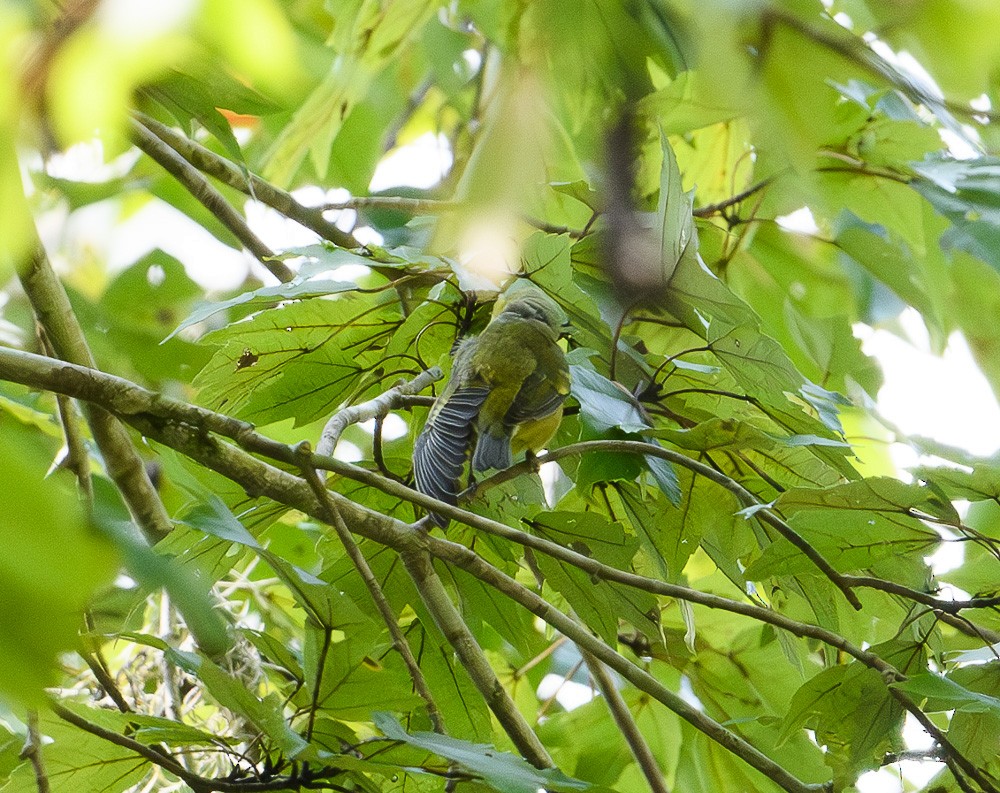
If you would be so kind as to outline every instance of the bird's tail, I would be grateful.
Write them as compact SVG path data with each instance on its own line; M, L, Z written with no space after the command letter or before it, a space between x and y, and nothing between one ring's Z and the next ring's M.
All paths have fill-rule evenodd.
M450 504L457 503L458 481L470 447L476 418L489 390L482 388L467 388L456 391L428 420L414 445L414 474L416 490ZM441 515L430 512L431 519L442 528L447 527L449 519Z
M472 466L475 471L484 471L491 468L503 470L512 466L513 460L511 446L511 437L507 435L496 436L485 430L480 435L473 458Z

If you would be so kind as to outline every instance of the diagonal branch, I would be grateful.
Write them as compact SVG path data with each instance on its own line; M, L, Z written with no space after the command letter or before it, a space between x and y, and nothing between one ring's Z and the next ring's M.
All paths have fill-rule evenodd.
M326 513L325 520L333 528L366 586L393 640L394 647L404 661L418 695L424 700L434 731L443 734L447 734L443 719L424 676L405 636L399 626L397 617L375 575L354 539L338 507L331 497L328 490L308 461L308 449L300 446L299 451L303 453L302 472Z
M663 774L647 741L640 731L637 724L624 699L616 687L615 682L608 670L600 661L581 649L581 654L616 724L623 735L638 765L648 782L651 793L669 793Z
M434 621L456 653L484 700L520 753L537 768L553 768L554 764L546 749L527 723L507 691L500 682L480 646L450 599L421 540L425 538L414 532L408 531L396 538L392 545L399 553L405 567Z
M125 428L111 414L100 408L98 402L85 405L86 417L95 441L102 455L108 473L117 486L143 534L150 543L155 543L171 531L172 523ZM80 325L73 312L65 289L55 274L44 249L36 238L32 259L19 270L20 280L49 343L60 358L83 367L95 368L95 362Z
M247 248L253 256L281 282L287 282L293 279L293 273L284 263L277 259L275 255L248 226L245 219L234 209L220 192L208 182L204 176L144 125L131 119L132 140L141 150L173 176Z
M279 188L255 174L239 167L232 162L168 126L138 111L133 111L134 118L192 166L202 172L270 207L336 245L346 248L357 248L361 245L351 234L342 230L324 217L325 206L309 207L300 203L288 192Z

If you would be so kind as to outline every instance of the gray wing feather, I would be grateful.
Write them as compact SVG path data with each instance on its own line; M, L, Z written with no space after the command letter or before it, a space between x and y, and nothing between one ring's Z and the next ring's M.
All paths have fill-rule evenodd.
M425 426L414 444L414 473L416 489L425 494L455 505L458 489L458 481L470 447L476 418L482 405L489 393L486 388L465 388L455 392ZM443 528L447 526L448 518L431 512L432 521Z

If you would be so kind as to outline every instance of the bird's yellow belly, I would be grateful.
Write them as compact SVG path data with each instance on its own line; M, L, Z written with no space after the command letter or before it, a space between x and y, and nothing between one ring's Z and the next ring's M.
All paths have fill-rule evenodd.
M513 455L517 455L527 450L538 452L549 442L559 427L563 411L561 405L556 411L540 419L525 422L516 426L512 435L511 447Z

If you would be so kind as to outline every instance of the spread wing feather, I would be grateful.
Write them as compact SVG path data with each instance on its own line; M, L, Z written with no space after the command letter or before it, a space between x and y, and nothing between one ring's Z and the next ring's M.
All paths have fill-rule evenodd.
M457 484L471 443L476 418L482 405L489 393L489 389L472 387L459 390L450 396L425 425L414 445L414 475L417 488L420 492L451 504L455 504L458 490ZM431 519L442 528L447 525L449 519L431 512Z

